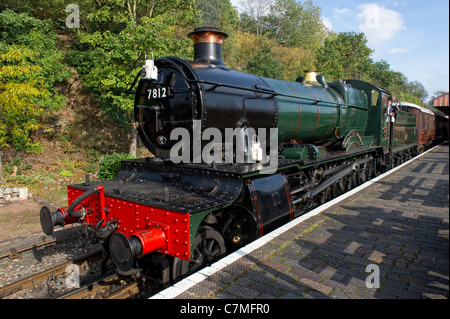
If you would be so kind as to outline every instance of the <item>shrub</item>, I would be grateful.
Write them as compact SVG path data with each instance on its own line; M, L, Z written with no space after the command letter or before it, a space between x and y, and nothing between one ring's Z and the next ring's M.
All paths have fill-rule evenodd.
M99 167L99 171L97 175L99 180L103 180L114 179L117 175L120 170L122 160L131 159L136 159L133 155L125 153L114 153L110 155L104 155L101 160Z
M62 63L62 54L57 51L56 45L57 37L50 21L44 21L31 17L27 14L18 14L9 10L0 13L0 147L10 146L18 150L24 150L30 153L43 153L44 149L40 143L32 140L32 134L47 127L44 120L52 111L60 109L64 105L66 98L57 91L55 85L64 81L70 75L68 69Z
M62 177L73 177L73 175L72 171L65 169L64 169L60 171L59 174Z

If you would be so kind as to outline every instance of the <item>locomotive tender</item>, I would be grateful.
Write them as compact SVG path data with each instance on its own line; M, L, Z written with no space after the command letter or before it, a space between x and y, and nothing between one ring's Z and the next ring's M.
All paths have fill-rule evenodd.
M52 235L54 227L79 222L94 228L97 236L103 240L105 260L110 257L120 273L125 275L158 273L163 284L176 280L267 233L309 210L410 158L418 153L416 115L399 110L394 124L387 111L388 91L363 81L350 80L327 83L324 76L309 71L295 82L266 78L231 70L224 65L222 58L222 44L227 35L215 27L200 27L188 35L194 42L194 62L174 57L146 60L135 94L135 119L141 140L156 157L123 161L119 175L114 180L89 182L68 186L68 206L52 212L46 207L41 208L41 225L46 235ZM174 164L171 152L178 142L170 134L181 127L195 136L194 123L202 133L211 128L225 135L226 128L259 129L268 132L258 143L244 145L247 160L243 163L217 161ZM278 133L277 154L267 162L254 154L252 145L257 145L256 152L268 153L271 135L275 128ZM275 169L268 174L266 168L275 164ZM248 142L254 137L243 135ZM215 152L225 151L224 145ZM238 146L230 149L237 153ZM243 134L233 137L239 140Z

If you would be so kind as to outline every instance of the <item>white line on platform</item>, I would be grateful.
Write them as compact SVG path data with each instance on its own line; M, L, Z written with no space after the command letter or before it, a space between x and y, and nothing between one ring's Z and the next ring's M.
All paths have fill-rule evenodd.
M195 285L200 283L211 275L222 269L241 258L259 248L273 239L302 222L318 214L332 206L362 190L370 186L380 180L388 176L407 165L418 159L437 148L437 145L431 149L415 157L404 163L373 179L368 181L361 185L326 203L309 212L302 215L294 219L288 223L265 235L238 250L216 262L210 266L202 269L168 288L149 298L150 299L170 299L176 297Z

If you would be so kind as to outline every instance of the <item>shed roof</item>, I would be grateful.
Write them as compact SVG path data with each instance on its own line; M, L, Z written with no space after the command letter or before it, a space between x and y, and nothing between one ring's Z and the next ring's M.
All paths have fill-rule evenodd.
M433 106L437 108L440 107L449 107L449 93L446 93L434 99L433 100Z

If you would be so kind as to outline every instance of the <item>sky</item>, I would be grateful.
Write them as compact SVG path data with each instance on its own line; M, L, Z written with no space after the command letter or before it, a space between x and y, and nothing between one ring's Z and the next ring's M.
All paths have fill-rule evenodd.
M449 0L376 0L372 1L350 0L313 0L314 3L322 8L322 19L325 25L334 32L364 32L368 41L367 46L375 51L371 58L375 61L386 60L390 65L391 69L403 73L411 81L418 81L424 85L430 97L437 91L449 91ZM241 9L240 0L231 0L233 5Z

